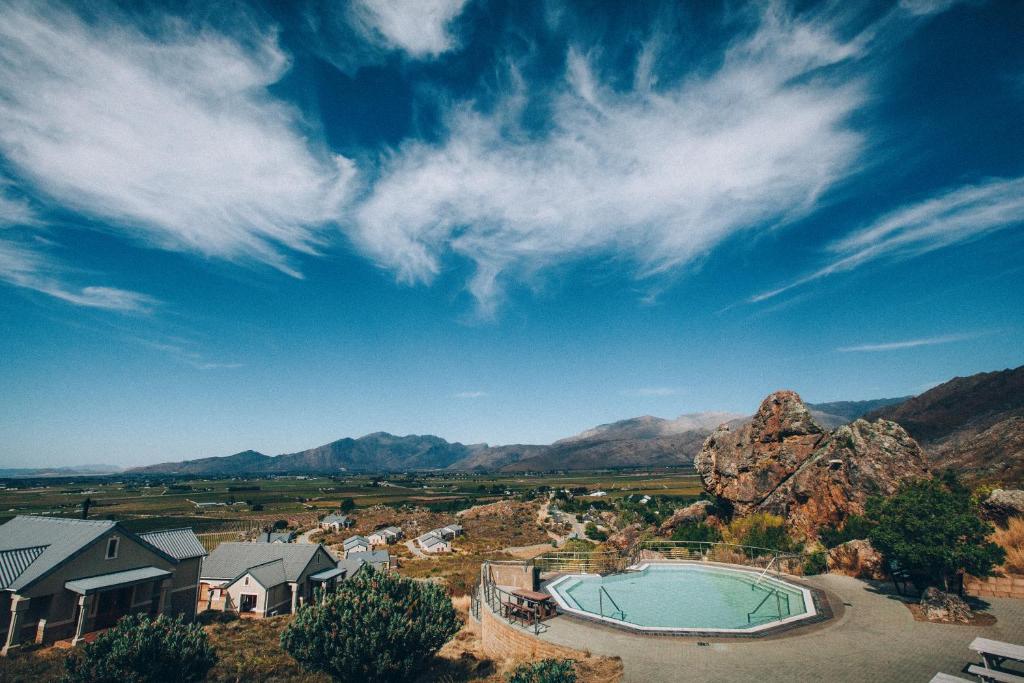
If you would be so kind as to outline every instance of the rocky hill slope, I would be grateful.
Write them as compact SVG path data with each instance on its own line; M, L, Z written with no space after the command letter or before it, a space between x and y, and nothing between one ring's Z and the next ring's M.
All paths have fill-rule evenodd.
M871 412L868 417L880 417L898 422L923 446L934 467L940 469L951 468L969 478L1016 484L1024 481L1024 365L1018 368L954 378L896 406L885 407Z
M894 493L902 481L929 475L928 465L921 447L897 424L882 419L871 422L861 419L830 432L816 423L807 407L794 391L780 391L767 396L752 419L736 430L724 424L707 438L694 463L707 491L731 502L737 513L768 512L783 516L792 531L813 537L822 525L841 521L850 513L862 513L869 495Z

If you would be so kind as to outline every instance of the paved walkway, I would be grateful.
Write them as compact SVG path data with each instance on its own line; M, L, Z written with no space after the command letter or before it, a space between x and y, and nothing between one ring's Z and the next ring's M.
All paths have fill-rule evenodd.
M807 583L829 591L846 603L843 614L831 622L801 633L761 640L718 640L636 635L562 616L546 622L550 627L540 638L597 654L622 657L625 668L625 681L642 682L673 681L756 681L760 683L804 681L831 682L926 683L938 671L973 679L961 672L969 662L977 662L977 656L967 646L976 635L1024 644L1024 600L990 599L990 613L996 616L997 624L985 627L960 626L916 622L907 608L891 596L886 585L878 587L845 576L827 575L808 579Z

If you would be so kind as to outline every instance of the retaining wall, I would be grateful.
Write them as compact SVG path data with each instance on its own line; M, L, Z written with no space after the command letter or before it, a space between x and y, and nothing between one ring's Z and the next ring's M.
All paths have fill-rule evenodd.
M988 597L1011 598L1024 599L1024 575L1007 573L1000 576L993 576L983 579L967 575L963 578L963 590L968 595L983 598Z
M588 657L587 653L544 641L514 626L508 624L493 613L486 605L481 605L481 640L484 651L490 656L497 659L505 658L529 660L537 660L550 658L580 660Z

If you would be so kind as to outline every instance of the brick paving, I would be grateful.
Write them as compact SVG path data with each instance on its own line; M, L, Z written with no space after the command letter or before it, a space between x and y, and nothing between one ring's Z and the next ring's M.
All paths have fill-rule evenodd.
M967 646L977 636L1024 644L1024 601L1005 598L986 598L998 622L990 626L964 626L916 622L908 609L891 594L891 584L876 585L836 574L809 578L805 582L827 592L844 603L832 621L775 638L757 639L723 639L652 636L630 633L562 615L545 623L550 627L538 637L550 642L598 654L621 657L625 667L625 681L646 682L673 681L756 681L766 683L773 681L855 681L889 683L926 683L937 671L973 678L961 672L978 658Z

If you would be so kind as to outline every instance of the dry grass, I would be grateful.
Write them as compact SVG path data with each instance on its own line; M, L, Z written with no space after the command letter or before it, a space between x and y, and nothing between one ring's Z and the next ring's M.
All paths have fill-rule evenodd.
M998 527L990 539L1006 550L1006 557L1002 568L1012 573L1024 573L1024 518L1018 517L1009 518L1006 528Z

